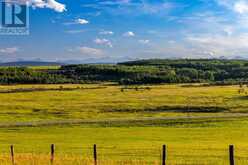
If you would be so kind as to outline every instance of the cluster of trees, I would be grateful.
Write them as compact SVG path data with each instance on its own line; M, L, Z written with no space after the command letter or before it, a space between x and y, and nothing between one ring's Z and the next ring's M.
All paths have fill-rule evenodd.
M102 82L116 82L127 85L136 84L147 84L170 83L184 83L205 82L209 82L219 84L236 84L248 81L248 61L242 60L202 60L204 59L192 60L185 59L177 60L165 60L156 59L152 60L144 60L120 63L115 65L103 64L66 65L54 70L37 70L29 68L0 68L0 83L4 84L21 83L25 84L30 83L42 83L46 84L59 83L79 83Z
M248 82L248 61L244 60L228 60L206 59L191 59L169 60L154 59L152 60L144 60L128 62L121 63L118 65L130 66L128 67L137 66L151 66L159 68L162 70L166 69L171 70L175 72L174 79L169 79L174 83L183 83L206 82L210 82L218 84L238 84L241 82ZM170 80L165 83L170 83Z
M120 63L116 65L72 65L64 66L61 68L64 72L68 76L73 79L88 81L111 81L118 82L121 84L147 84L170 83L193 83L208 82L212 82L220 84L233 84L242 82L248 80L248 61L236 60L188 60L184 59L178 60L162 60L156 59L154 60L145 60Z
M7 68L4 67L0 68L0 84L52 84L67 83L71 82L70 80L61 75L55 74L50 74L46 72L37 71L29 68L21 67L11 67Z

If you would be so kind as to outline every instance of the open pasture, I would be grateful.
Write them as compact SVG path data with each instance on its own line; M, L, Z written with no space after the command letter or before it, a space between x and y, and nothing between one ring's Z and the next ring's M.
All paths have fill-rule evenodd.
M76 120L96 120L119 119L136 119L142 117L158 117L203 116L215 116L233 114L246 114L248 108L247 95L238 93L239 86L213 86L209 87L170 85L163 85L139 87L126 88L122 86L103 84L94 84L92 85L24 85L0 86L0 123L26 122L37 121L53 121Z
M248 122L247 111L248 105L246 94L238 94L239 86L164 85L131 87L118 86L114 84L107 84L69 85L24 85L0 86L0 106L1 112L0 119L0 164L10 164L9 146L14 144L17 164L49 164L49 154L50 144L55 144L55 164L67 165L74 164L92 164L93 154L93 144L97 144L100 164L132 164L136 165L153 164L161 164L161 148L164 143L168 146L168 164L228 164L228 146L233 143L235 147L235 159L238 164L245 165L248 161L248 142Z
M2 154L0 161L10 163L9 147L12 143L15 148L16 161L25 164L36 162L35 164L44 164L49 163L50 144L55 143L55 163L65 165L69 164L73 162L77 164L92 164L93 158L93 144L97 144L98 152L98 159L101 164L133 164L137 165L154 164L161 164L161 148L163 144L167 144L168 164L228 164L228 144L234 144L235 148L235 159L238 164L244 165L248 163L247 153L248 123L247 117L240 119L225 119L218 121L214 121L206 123L203 121L196 124L192 123L181 123L181 125L157 126L149 126L145 127L135 126L131 127L121 126L116 127L90 126L77 125L63 126L33 127L26 127L4 128L0 129L0 151Z

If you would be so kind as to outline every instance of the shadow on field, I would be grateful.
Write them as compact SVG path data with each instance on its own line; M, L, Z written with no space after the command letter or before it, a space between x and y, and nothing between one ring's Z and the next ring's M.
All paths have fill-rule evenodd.
M48 111L44 109L36 109L36 108L31 111L33 112L28 115L35 115L50 116L65 117L69 116L69 112L63 111L65 110L60 110Z
M240 100L248 101L246 100L248 100L248 96L239 96L235 99Z
M158 107L151 108L137 109L108 109L102 110L102 112L107 113L107 112L112 113L126 113L143 112L159 113L162 112L171 112L192 113L216 113L229 111L229 109L223 107L213 106L162 106Z
M6 90L0 90L0 93L17 93L32 92L36 92L51 91L68 91L83 90L99 89L104 89L108 87L101 87L103 86L95 87L80 87L68 88L61 86L58 88L21 88Z

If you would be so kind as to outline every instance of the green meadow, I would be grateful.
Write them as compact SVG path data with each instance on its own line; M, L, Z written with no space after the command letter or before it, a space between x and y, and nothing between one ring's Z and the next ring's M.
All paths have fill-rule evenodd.
M218 121L209 121L206 123L202 121L196 124L194 122L190 123L182 123L179 125L167 125L161 126L157 125L149 126L114 126L110 127L98 126L84 126L80 125L62 126L36 127L27 127L5 128L0 129L1 153L5 154L9 152L9 145L14 144L16 155L35 154L33 155L49 155L50 144L54 143L56 146L56 156L59 161L61 157L68 157L73 156L79 159L93 159L93 144L97 144L98 150L98 157L99 161L116 161L112 164L118 164L117 161L137 160L137 161L146 162L142 164L159 164L161 159L161 148L163 144L167 144L168 164L228 164L228 144L235 144L235 154L237 163L242 164L248 164L247 156L248 150L247 138L248 124L247 118L235 119L231 118L229 119L222 119ZM47 156L47 164L50 158ZM9 160L8 156L7 161Z
M44 121L79 120L77 119L88 120L129 119L136 119L142 117L168 117L191 116L210 116L234 114L246 114L248 106L247 95L238 93L239 86L214 86L210 87L179 85L164 85L137 87L127 87L108 84L97 84L95 85L26 85L0 86L0 107L1 111L0 120L0 124L5 123L21 122Z
M167 144L168 164L228 164L228 145L235 144L235 159L238 164L248 164L248 158L248 113L248 97L244 94L238 94L239 86L207 86L200 84L163 85L149 86L120 86L113 84L107 84L69 85L22 85L0 86L0 150L1 154L0 159L0 164L10 164L9 154L9 146L14 144L17 164L49 164L49 154L50 144L56 144L56 158L57 164L92 164L93 144L97 144L100 164L161 164L161 149L163 144Z

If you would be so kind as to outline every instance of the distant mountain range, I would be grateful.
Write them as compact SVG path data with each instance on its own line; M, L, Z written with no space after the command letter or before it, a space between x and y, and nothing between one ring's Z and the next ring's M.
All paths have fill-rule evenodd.
M4 63L0 63L0 66L52 66L63 65L63 63L53 62L49 62L33 61L17 61L15 62L10 62Z
M75 64L114 64L120 62L126 61L139 60L137 59L127 58L127 57L125 58L115 58L117 59L107 58L96 59L92 59L78 60L65 60L50 62L38 60L29 61L19 60L21 61L7 62L0 62L0 66L53 66L58 65Z
M2 64L0 60L0 66L56 66L60 65L77 64L114 64L122 62L131 61L142 60L142 59L126 57L118 58L112 58L104 57L106 58L96 59L91 59L91 58L83 60L64 60L51 62L39 60L28 61L22 60L11 62L2 62ZM228 58L224 56L222 56L218 58L215 59L226 60L248 60L248 59L240 56L236 56L232 58ZM174 58L169 58L172 59ZM175 59L177 59L176 57Z

